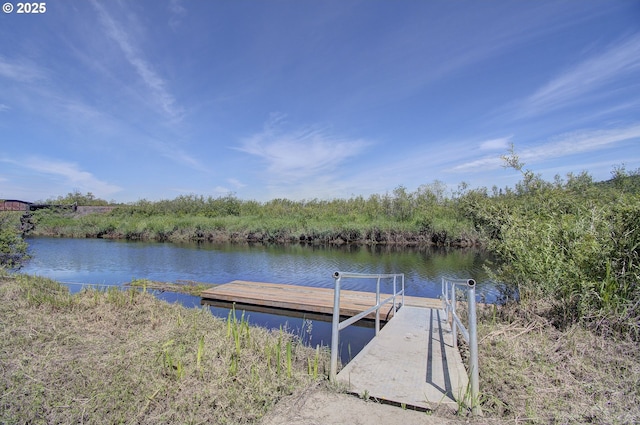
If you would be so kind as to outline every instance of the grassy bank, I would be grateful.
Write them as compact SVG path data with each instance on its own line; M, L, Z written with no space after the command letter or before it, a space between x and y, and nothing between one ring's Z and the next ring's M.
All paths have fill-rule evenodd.
M317 379L323 380L328 366L327 352L303 347L295 337L286 333L247 326L245 322L219 320L206 312L168 304L138 290L91 290L73 295L57 283L41 277L0 278L0 423L260 423L260 418L286 395L303 393ZM511 304L501 307L485 306L479 312L480 388L484 418L459 417L460 423L529 424L583 423L632 424L640 421L640 350L635 342L604 337L578 325L560 331L541 314ZM437 409L433 414L447 421L456 420L449 411Z
M640 420L640 351L637 343L628 339L606 337L578 324L559 330L546 318L548 306L539 305L536 309L529 308L525 310L514 304L499 308L488 307L479 312L479 362L481 401L485 417L477 420L478 423L541 424L637 424Z
M221 241L277 243L340 244L349 243L415 245L466 246L481 242L480 234L474 229L473 224L452 201L435 195L426 186L411 194L401 187L391 194L326 201L317 200L297 201L278 199L263 203L240 200L232 196L209 198L192 195L154 202L142 200L132 204L119 206L107 214L80 215L43 210L34 213L31 220L35 226L32 235L52 236L113 238L134 240L185 241ZM70 194L69 198L61 198L56 201L67 204L76 199Z
M121 291L116 289L101 291L89 290L71 296L65 287L48 279L20 276L16 278L0 277L0 423L203 423L232 424L255 423L283 396L309 384L323 375L326 364L326 353L303 347L293 335L248 326L246 322L218 320L205 310L188 309L160 301L149 294L136 290Z

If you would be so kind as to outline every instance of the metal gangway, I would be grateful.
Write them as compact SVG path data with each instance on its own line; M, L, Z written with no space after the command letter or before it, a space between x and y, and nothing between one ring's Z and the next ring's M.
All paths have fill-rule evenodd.
M445 405L457 410L462 403L471 408L475 414L479 414L477 375L477 340L475 322L475 281L443 278L441 300L423 299L428 302L412 305L405 305L404 274L370 274L335 272L334 309L332 330L330 380L347 385L347 390L356 394L403 406L432 411L437 405ZM337 373L338 366L339 332L375 310L376 314L375 336L363 350ZM340 321L340 290L347 279L376 279L376 304L357 315ZM469 318L474 317L473 326L465 327L456 311L456 294L466 284L469 302ZM466 373L457 345L457 338L454 334L459 330L470 346L475 345L472 356L474 363L469 365L470 375ZM392 303L393 317L380 329L379 311L386 303ZM381 300L380 283L385 280L392 280L394 292Z

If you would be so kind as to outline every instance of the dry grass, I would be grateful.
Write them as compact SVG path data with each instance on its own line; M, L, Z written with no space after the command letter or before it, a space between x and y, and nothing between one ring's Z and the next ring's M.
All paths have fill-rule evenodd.
M289 334L251 327L239 322L230 325L203 310L189 309L165 303L137 290L86 291L72 296L58 283L45 279L21 276L17 278L0 278L0 423L205 423L230 424L256 423L281 397L313 382L308 373L311 362L315 361L316 351L302 346ZM324 352L320 359L320 374L326 368L327 358Z
M555 424L578 423L617 424L634 424L640 422L640 352L637 343L605 338L577 325L562 331L555 328L547 320L531 311L524 312L508 307L494 309L489 305L481 314L479 326L480 382L485 420L493 418L514 423L534 423Z

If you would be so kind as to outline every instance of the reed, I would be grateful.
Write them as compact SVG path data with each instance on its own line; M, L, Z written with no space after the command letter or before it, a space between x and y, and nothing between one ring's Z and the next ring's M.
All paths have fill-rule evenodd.
M287 373L287 377L291 378L292 374L292 342L289 340L286 345L286 361Z
M198 341L197 355L196 358L196 370L201 371L202 364L202 360L204 355L205 347L205 337L203 334Z

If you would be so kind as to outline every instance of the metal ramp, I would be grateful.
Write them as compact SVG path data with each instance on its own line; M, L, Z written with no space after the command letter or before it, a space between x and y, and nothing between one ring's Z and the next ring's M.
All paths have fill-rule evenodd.
M446 319L445 311L439 309L403 306L362 351L337 374L337 381L346 384L349 392L403 406L427 410L431 410L443 405L457 410L459 400L463 400L469 388L469 379L458 350L454 348L451 328Z

